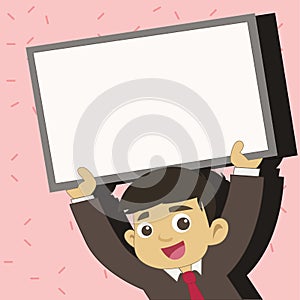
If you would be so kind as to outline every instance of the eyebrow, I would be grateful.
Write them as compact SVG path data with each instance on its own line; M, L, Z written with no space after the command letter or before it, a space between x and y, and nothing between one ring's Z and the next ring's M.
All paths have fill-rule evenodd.
M169 208L170 213L171 212L175 212L180 211L193 209L191 207L183 205L178 205L180 206L173 206Z
M137 220L138 220L138 221L149 217L149 212L145 212L141 214L140 214Z

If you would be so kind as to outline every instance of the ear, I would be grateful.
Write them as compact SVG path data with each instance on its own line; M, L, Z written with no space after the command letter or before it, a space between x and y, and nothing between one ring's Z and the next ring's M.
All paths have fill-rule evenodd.
M228 232L228 224L226 220L221 218L217 218L219 219L214 220L211 225L210 228L210 236L209 245L215 245L219 244L224 241L227 236Z
M134 248L134 237L135 233L134 230L128 229L130 230L128 230L124 233L124 237L127 243Z

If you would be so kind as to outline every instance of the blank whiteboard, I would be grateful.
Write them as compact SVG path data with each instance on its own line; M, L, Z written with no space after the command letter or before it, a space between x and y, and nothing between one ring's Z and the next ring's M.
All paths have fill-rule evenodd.
M116 174L125 174L125 179L132 180L149 168L180 164L193 168L200 164L192 164L199 161L202 166L228 164L231 148L235 141L242 140L245 145L244 152L251 158L276 156L276 149L255 16L246 15L237 17L179 25L95 38L27 48L31 74L37 109L50 190L53 191L76 187L78 178L76 169L81 166L89 168L95 176L106 182L118 181ZM214 124L207 126L202 121L207 115L202 105L207 105L214 118ZM189 145L181 142L186 139L193 142L194 151L183 148ZM124 127L137 133L125 132L128 139L118 136ZM212 134L214 126L218 134ZM139 122L135 127L133 121ZM221 130L222 138L218 138Z

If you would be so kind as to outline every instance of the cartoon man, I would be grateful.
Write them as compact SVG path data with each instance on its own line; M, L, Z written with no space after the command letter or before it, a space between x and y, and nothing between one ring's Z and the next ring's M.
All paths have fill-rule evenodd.
M242 154L243 142L236 142L232 149L231 160L235 167L235 171L231 178L230 186L225 179L213 172L209 177L206 171L194 171L177 167L171 167L155 170L137 179L127 188L120 202L100 187L96 189L96 181L87 169L82 168L78 171L85 181L76 189L67 191L72 198L71 208L79 227L88 246L97 259L112 272L126 281L144 290L149 299L255 299L260 298L251 289L251 283L244 279L238 280L240 268L237 272L231 273L242 257L246 255L258 225L259 217L264 195L264 177L259 176L261 159L249 160ZM133 229L129 223L125 214L133 214ZM262 246L257 243L257 251L261 252ZM193 189L187 188L192 181ZM241 287L235 285L238 283L243 282Z

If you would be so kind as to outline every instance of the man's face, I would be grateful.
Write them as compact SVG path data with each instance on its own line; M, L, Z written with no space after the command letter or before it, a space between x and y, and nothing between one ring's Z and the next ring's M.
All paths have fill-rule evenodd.
M125 236L126 241L134 248L137 256L143 263L152 267L162 269L178 268L190 265L200 260L205 254L209 245L214 245L222 242L225 238L228 232L228 227L227 222L223 219L217 219L209 226L206 214L204 209L200 209L197 198L193 198L185 201L171 203L161 204L145 210L134 213L134 230L130 230L126 231Z

